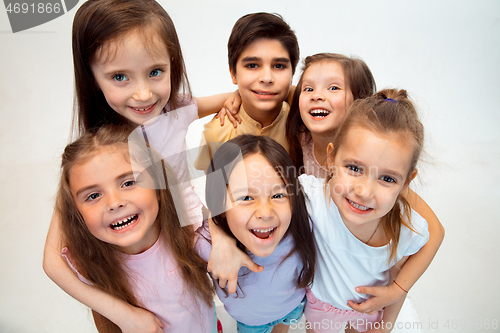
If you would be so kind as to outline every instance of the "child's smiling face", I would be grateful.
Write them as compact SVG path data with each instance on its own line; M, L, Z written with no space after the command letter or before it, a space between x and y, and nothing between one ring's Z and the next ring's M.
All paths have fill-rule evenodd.
M156 220L159 208L157 195L152 182L152 178L144 171L136 182L131 165L127 158L128 149L116 147L106 147L101 149L89 160L72 167L69 173L69 184L76 206L89 230L94 236L102 241L118 246L122 252L132 254L142 253L155 243L159 235L159 226Z
M286 187L279 175L262 154L258 153L247 156L234 167L229 180L226 217L229 228L233 234L244 246L247 250L260 257L270 256L288 229L291 219L291 206Z
M152 39L156 44L152 47L147 48L139 33L133 31L118 39L106 43L97 56L95 61L91 66L94 77L107 102L112 109L136 125L141 124L159 115L169 100L171 91L170 70L170 57L166 47L158 36Z
M331 197L338 208L344 222L351 231L358 227L372 225L374 229L381 217L385 216L393 207L398 196L416 174L416 169L411 174L407 181L413 150L412 145L404 140L402 133L376 133L364 127L354 125L347 131L346 136L338 150L334 160L328 163L333 176L330 182L330 193Z
M330 134L338 128L346 115L346 111L353 102L353 96L346 83L343 69L340 63L336 61L323 60L311 65L304 73L302 79L302 87L299 99L299 108L301 117L304 124L311 133L318 134Z
M282 103L286 100L288 95L293 76L289 53L278 40L262 38L255 41L244 49L237 61L235 72L231 71L231 76L234 84L237 84L242 100L242 104L248 114L254 119L262 123L263 127L269 125L278 114L282 107Z

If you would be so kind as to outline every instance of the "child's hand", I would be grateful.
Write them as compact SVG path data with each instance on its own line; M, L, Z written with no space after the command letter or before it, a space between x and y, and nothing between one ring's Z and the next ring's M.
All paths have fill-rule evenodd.
M238 123L241 123L241 119L238 114L239 108L241 104L241 98L237 89L225 102L223 107L216 116L216 118L219 118L221 126L223 126L225 117L227 115L229 121L233 123L234 128L236 128Z
M130 306L130 309L125 316L119 326L123 333L164 333L163 329L163 325L159 319L152 313L144 309L136 307Z
M372 295L372 297L364 302L357 304L352 301L348 301L347 305L357 312L364 313L372 315L379 311L385 307L394 303L402 298L407 295L402 290L395 285L393 284L388 286L368 287L357 287L355 291L364 294Z
M226 234L209 218L209 229L212 241L212 249L210 253L207 269L211 274L214 279L218 279L219 287L224 288L227 286L228 293L235 293L237 288L237 281L239 269L244 266L255 272L260 272L265 268L256 264L243 252L237 248L235 239L231 238Z

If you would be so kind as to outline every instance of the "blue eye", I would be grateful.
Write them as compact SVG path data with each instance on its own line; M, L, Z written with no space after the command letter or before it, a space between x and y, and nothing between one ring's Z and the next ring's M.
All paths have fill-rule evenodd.
M329 90L334 90L332 91L339 90L340 90L340 88L335 86L332 86L327 89Z
M273 66L275 67L273 68L280 69L285 69L287 68L286 65L282 64L277 64Z
M394 178L387 176L382 176L381 179L382 180L385 182L394 183L396 183L396 180Z
M153 70L152 70L149 76L152 77L156 77L160 76L163 72L163 70L159 69L155 69Z
M312 88L308 87L307 87L302 90L305 92L311 92L314 90Z
M86 197L85 201L93 201L99 198L102 195L99 193L92 193Z
M122 82L127 80L127 77L123 74L114 74L112 77L115 81Z
M273 194L272 199L276 199L285 198L286 196L286 195L282 193L279 193L274 195Z

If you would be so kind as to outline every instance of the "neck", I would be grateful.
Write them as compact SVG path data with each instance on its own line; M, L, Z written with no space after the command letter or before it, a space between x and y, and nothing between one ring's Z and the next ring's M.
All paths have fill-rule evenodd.
M281 103L272 110L267 110L263 111L246 105L242 101L242 105L246 113L253 119L258 122L264 127L271 125L278 116L281 111L283 104Z
M328 145L333 139L331 135L324 135L320 134L310 133L312 139L314 143L314 152L313 152L316 159L320 165L326 168L328 168L327 161L327 149Z

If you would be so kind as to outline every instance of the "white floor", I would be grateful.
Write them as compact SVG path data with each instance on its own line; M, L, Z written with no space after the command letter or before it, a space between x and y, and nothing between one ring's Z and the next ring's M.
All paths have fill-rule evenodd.
M333 0L273 0L236 1L220 0L159 0L173 18L180 38L194 95L203 96L233 90L227 68L227 39L234 22L245 13L261 11L281 13L297 33L302 57L319 52L337 52L362 57L372 69L379 88L395 86L407 89L418 105L426 131L426 157L413 188L430 204L446 229L446 238L433 263L410 292L411 301L399 319L405 324L421 320L423 332L499 332L500 308L499 262L500 215L497 207L500 195L500 2L491 0L476 1L456 0L431 1L361 0L355 1ZM74 93L71 51L71 25L75 10L29 31L13 34L4 7L0 5L0 212L0 333L48 332L53 333L73 333L96 332L87 308L72 299L47 278L42 269L43 246L54 204L54 197L58 180L60 155L69 138Z

